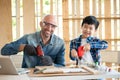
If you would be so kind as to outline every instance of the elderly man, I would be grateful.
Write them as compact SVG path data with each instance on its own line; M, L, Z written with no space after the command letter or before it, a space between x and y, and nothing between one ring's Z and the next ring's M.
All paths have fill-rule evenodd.
M16 54L21 51L24 51L23 57L22 68L34 68L36 66L47 66L51 65L58 66L65 66L65 61L64 57L65 53L65 48L64 41L54 34L54 32L57 26L57 21L55 16L53 15L47 15L41 20L40 24L41 30L38 32L37 32L30 34L25 35L19 39L15 41L5 45L1 50L1 54L4 55L12 55Z

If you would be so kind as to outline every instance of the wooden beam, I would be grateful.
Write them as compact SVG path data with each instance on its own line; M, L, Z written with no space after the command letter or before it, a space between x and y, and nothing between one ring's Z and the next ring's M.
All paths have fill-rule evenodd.
M16 0L17 3L16 8L17 8L16 11L17 11L16 16L16 39L20 38L20 31L21 33L20 28L20 0Z
M112 0L104 0L104 11L105 17L110 17L111 15L111 8L110 1Z
M90 12L89 9L90 11L89 6L89 1L91 0L83 0L83 15L86 16L90 15Z
M66 62L69 62L70 58L69 60L69 42L65 42L69 40L69 24L68 20L64 20L64 18L68 18L68 9L69 11L68 6L68 0L62 0L62 4L63 8L62 7L63 11L62 10L63 14L63 35L64 33L63 38L64 39L66 46L66 52L65 56Z
M0 0L0 28L1 32L0 39L0 48L5 44L12 41L12 22L11 9L11 0Z
M76 5L75 4L75 0L72 0L72 4L71 2L72 8L72 18L76 17L76 13L74 13L78 10L74 9L77 7L75 7ZM72 37L73 39L76 35L75 36L76 31L75 26L75 21L76 20L72 21Z
M120 35L118 34L118 30L120 30L118 26L119 26L118 23L120 23L120 22L117 22L118 21L118 19L116 19L114 20L114 25L112 25L112 35L114 33L114 35L112 36L112 38L117 39L117 38L120 38L120 37L118 37ZM115 15L115 14L117 14L117 6L116 5L117 5L117 1L115 0L113 1L113 6L114 6L114 16L117 17L117 15ZM118 46L115 46L115 51L117 49ZM119 19L120 20L120 19ZM116 42L117 43L117 42Z
M100 20L102 19L106 20L107 19L120 19L120 17L95 17ZM65 20L80 20L84 18L85 17L74 17L76 18L72 17L74 18L62 18Z
M76 7L76 11L77 15L75 16L79 17L80 15L81 10L79 9L81 9L80 6L80 0L76 0L76 5L77 3ZM81 19L80 21L76 21L77 23L77 31L76 29L77 33L77 37L80 35L81 31L81 21L80 23Z
M50 0L50 14L53 14L53 9L57 9L55 8L53 8L53 0ZM56 1L57 1L58 0L56 0Z
M41 18L42 20L43 10L43 0L40 0L40 12Z
M97 5L96 0L92 0L92 10L93 8L92 13L94 15L96 15L97 11L95 10L97 10L97 6L96 3Z
M111 34L111 20L110 19L106 19L105 22L105 29L104 27L105 31L105 38L111 38L112 37ZM105 0L104 3L104 11L105 17L110 17L111 15L111 9L110 0ZM108 49L111 49L111 46L109 46ZM111 45L111 43L108 44Z
M34 0L23 0L23 30L24 28L23 33L25 34L32 33L30 32L35 32L36 31L35 26L35 5Z
M93 7L93 11L95 15L96 10L95 10L97 6L98 7L98 16L101 16L101 8L102 6L101 5L102 3L101 3L101 0L98 0L98 6L96 5L97 1L96 2L95 1L93 5L96 5L96 6ZM99 21L100 24L99 24L99 27L97 33L98 33L100 39L102 39L102 36L103 34L100 33L102 32L102 28L103 26L102 26L102 19L97 18ZM94 1L94 0L93 0Z

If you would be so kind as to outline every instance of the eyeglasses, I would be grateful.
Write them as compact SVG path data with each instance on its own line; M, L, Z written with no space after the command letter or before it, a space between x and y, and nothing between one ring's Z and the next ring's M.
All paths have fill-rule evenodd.
M49 23L45 21L42 22L46 25L44 26L50 26L50 24L52 28L56 28L57 26L53 24Z

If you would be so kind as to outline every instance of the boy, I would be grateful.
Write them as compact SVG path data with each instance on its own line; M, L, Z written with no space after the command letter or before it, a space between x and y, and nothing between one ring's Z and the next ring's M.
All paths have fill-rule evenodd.
M96 17L92 16L86 16L83 20L81 28L81 31L82 33L78 38L71 40L70 45L70 57L72 60L76 60L79 56L78 55L78 48L81 46L83 46L83 50L84 52L81 59L81 63L91 63L89 64L93 63L97 63L100 64L100 50L105 49L108 47L108 43L106 41L98 39L99 38L94 37L94 33L97 31L99 24L98 19L97 21Z

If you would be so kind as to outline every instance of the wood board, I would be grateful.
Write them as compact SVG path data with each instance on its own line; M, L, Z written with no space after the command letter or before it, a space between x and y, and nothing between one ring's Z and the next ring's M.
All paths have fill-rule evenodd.
M61 72L61 71L57 73L58 72L52 73L42 73L34 74L34 69L31 69L30 73L28 73L29 76L36 77L48 77L52 76L50 77L55 76L73 76L77 75L75 76L82 75L87 75L98 74L98 72L85 66L84 68L84 65L82 69L86 70L85 71L85 72L80 71L82 72L65 72L67 73ZM54 70L53 66L52 68L51 66L50 69ZM63 68L70 69L66 67L65 67ZM39 68L41 68L40 66Z

